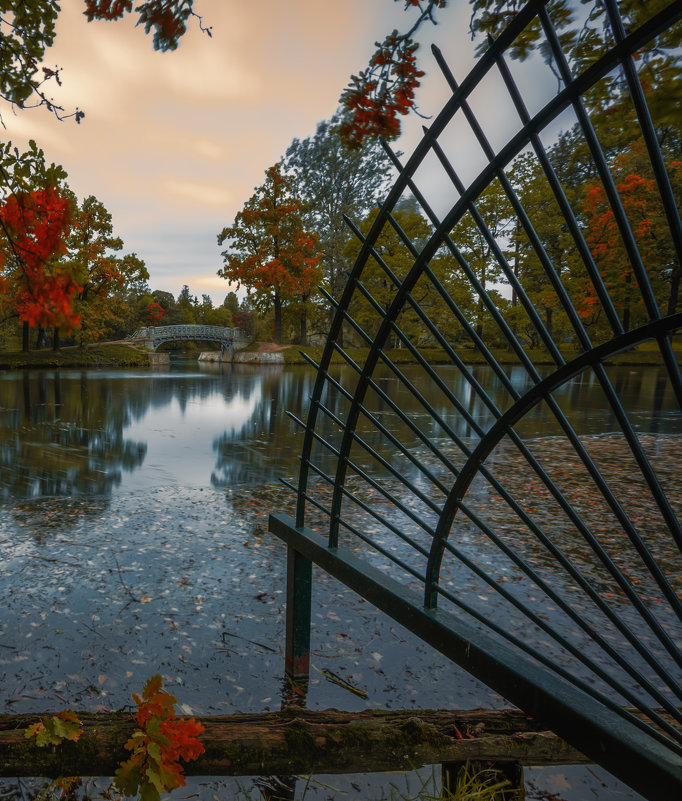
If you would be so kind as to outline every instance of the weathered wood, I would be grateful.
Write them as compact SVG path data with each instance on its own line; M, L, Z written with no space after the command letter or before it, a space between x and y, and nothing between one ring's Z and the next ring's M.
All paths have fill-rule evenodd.
M368 772L415 768L427 764L473 759L500 762L516 762L527 765L578 764L590 761L551 732L537 730L532 720L517 710L429 711L371 711L351 713L334 710L316 711L292 708L279 713L221 716L198 718L206 728L200 739L207 751L201 759L187 765L186 775L271 775L278 774ZM85 729L78 743L66 742L58 747L39 747L24 738L24 731L39 715L0 715L0 776L110 775L129 754L122 748L135 726L131 713L94 714L78 713Z

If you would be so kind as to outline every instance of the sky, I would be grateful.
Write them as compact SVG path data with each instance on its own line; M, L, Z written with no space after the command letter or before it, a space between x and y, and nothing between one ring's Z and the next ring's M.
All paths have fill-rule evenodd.
M211 39L192 21L176 52L154 52L151 38L131 20L88 23L83 15L84 0L63 0L55 46L49 50L45 64L62 68L62 87L54 87L53 99L68 111L80 107L86 115L82 122L60 121L44 109L16 111L0 107L7 137L21 148L33 137L51 162L60 163L69 174L68 182L80 199L94 194L112 214L116 234L124 239L124 252L134 252L146 262L150 287L178 294L185 283L199 297L205 292L219 305L231 287L216 274L222 262L216 236L263 181L265 170L282 156L293 139L313 135L318 122L331 117L350 74L365 67L377 41L395 28L404 29L409 18L401 3L390 0L196 0L195 9L212 28ZM449 94L429 49L431 41L438 43L460 82L475 62L468 30L469 5L456 0L440 14L441 24L422 27L421 68L427 71L416 99L423 114L436 114ZM420 137L423 120L414 115L404 118L404 134L395 147L409 155ZM495 87L488 87L483 112L496 110Z

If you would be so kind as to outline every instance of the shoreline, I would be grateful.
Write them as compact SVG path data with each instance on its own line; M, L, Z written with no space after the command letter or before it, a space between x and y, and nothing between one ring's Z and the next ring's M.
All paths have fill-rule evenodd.
M0 352L0 370L28 369L122 367L152 367L168 363L167 354L149 351L131 343L119 341L89 345L85 347L71 346L56 351L44 350ZM303 353L319 365L324 351L322 346L279 345L267 342L259 342L235 352L232 361L224 361L218 357L220 352L205 351L200 354L205 362L219 361L224 364L236 364L296 366L312 366ZM649 342L644 345L616 355L603 364L636 367L663 366L660 351ZM456 349L457 356L468 366L484 366L488 363L478 351L470 349ZM441 349L424 348L420 351L430 365L447 365L453 363ZM395 364L418 364L408 349L387 349L386 354ZM490 351L499 364L505 366L522 366L513 352L499 349ZM556 366L555 362L546 352L529 350L528 354L535 366ZM369 348L347 348L346 353L358 364L364 364ZM578 350L564 349L561 353L567 363L581 354ZM345 361L340 354L334 352L331 364L344 365ZM676 342L674 346L678 360L682 360L682 343Z

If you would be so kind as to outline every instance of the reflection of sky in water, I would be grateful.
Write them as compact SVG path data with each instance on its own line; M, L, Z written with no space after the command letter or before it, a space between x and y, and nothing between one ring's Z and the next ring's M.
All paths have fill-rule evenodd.
M304 421L316 374L309 369L226 366L212 370L198 369L196 362L161 371L113 370L32 371L0 374L0 498L105 496L158 487L225 487L277 483L280 478L296 476L303 437L285 413L286 409ZM412 425L436 442L460 438L471 445L478 431L488 430L496 417L456 368L437 368L446 386L459 399L463 413L414 366L407 365L402 370L426 398L424 405L388 369L379 369L375 375L377 391L368 391L364 405L411 451L425 448ZM611 368L609 372L617 394L637 432L682 434L680 418L669 383L660 368ZM594 375L589 371L556 390L553 397L579 434L595 435L618 430L618 421ZM566 436L547 403L538 403L514 427L523 438ZM363 414L358 421L358 435L392 464L398 451ZM474 374L498 410L507 408L511 400L498 379L486 368L474 368ZM341 393L330 389L323 400L332 415L344 420L349 405ZM326 443L339 446L340 433L333 419L323 415L319 432ZM326 471L336 469L333 455L321 444L315 445L314 464ZM528 390L530 382L525 371L513 367L509 374L518 394ZM349 387L356 376L350 370L334 368L333 376ZM397 404L407 417L401 419L385 398ZM363 466L370 458L364 450L356 455Z
M197 394L182 402L173 396L166 405L149 407L145 415L123 430L125 437L135 440L144 440L147 444L147 454L143 465L132 473L124 476L120 489L125 490L164 485L208 486L215 463L214 441L218 433L237 439L253 418L262 396L262 380L249 382L248 392L239 391L227 398L218 385L213 386L210 394L202 397Z

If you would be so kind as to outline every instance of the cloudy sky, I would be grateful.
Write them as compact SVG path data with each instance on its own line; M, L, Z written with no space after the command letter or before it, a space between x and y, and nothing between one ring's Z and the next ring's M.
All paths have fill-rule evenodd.
M63 0L56 43L45 62L62 68L63 87L54 87L54 99L68 111L78 107L87 113L82 123L60 122L43 109L20 111L1 108L6 136L20 146L34 137L50 161L62 164L69 174L69 183L80 198L94 193L112 213L117 234L123 237L126 251L135 251L148 265L151 288L178 293L185 282L196 295L208 293L220 304L229 286L215 274L221 262L216 236L228 224L263 179L265 169L281 157L293 138L313 135L317 121L331 117L350 74L366 66L375 41L394 28L403 28L408 18L400 1L384 0L196 0L195 7L213 31L212 39L201 33L195 20L176 52L156 53L148 36L131 21L86 23L82 0ZM437 113L448 94L428 47L433 40L441 46L460 81L474 62L473 48L468 35L469 4L456 1L441 14L442 24L422 29L422 65L427 72L418 101L424 113ZM397 146L408 154L420 136L422 121L413 115L405 123L406 134Z

